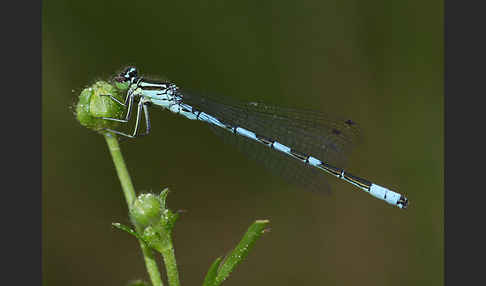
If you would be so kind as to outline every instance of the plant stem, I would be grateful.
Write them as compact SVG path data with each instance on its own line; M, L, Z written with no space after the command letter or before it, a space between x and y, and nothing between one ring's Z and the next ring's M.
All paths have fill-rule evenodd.
M127 169L116 137L106 132L104 135L106 141L115 166L122 188L129 209L130 209L136 197L134 187ZM163 286L159 270L152 250L141 241L139 241L149 275L153 286ZM137 232L139 231L139 227L135 225Z
M127 169L119 146L118 141L116 137L109 133L105 133L104 135L116 169L128 207L131 208L136 198L136 194L134 188L131 178Z
M166 240L165 244L166 244L162 250L162 254L164 261L164 262L166 269L168 280L170 286L180 286L179 276L176 262L174 250L171 239L170 235L169 235Z
M160 273L158 269L157 263L155 259L153 251L146 245L141 241L139 240L140 247L141 247L144 258L146 265L147 270L148 272L153 286L163 286L163 282L162 282Z

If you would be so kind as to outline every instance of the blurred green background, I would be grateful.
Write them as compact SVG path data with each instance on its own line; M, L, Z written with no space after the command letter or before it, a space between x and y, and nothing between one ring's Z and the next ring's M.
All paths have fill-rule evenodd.
M132 237L111 227L111 222L128 223L127 209L113 165L103 138L78 124L70 108L83 88L98 79L107 78L127 64L136 64L144 75L165 76L186 88L247 101L258 101L290 107L315 109L354 120L361 125L364 141L352 152L347 169L353 173L406 194L411 202L409 210L399 210L331 177L332 196L325 196L297 190L225 144L205 126L156 109L151 114L153 130L150 136L121 145L137 191L158 191L168 185L171 189L168 200L169 208L187 210L173 232L182 285L200 285L211 262L232 248L254 219L270 219L272 231L259 240L247 259L223 285L440 285L444 283L443 144L443 1L143 1L43 1L42 22L42 119L43 185L42 219L43 285L125 285L128 280L140 278L148 280L139 246Z

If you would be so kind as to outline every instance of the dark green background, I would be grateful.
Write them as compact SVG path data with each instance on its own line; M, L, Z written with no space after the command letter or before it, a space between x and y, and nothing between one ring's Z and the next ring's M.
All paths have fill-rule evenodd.
M348 167L351 172L406 194L411 202L409 210L399 210L331 177L332 197L297 190L225 144L200 122L193 122L157 109L152 112L153 133L148 137L121 145L137 191L159 191L167 185L172 189L168 200L170 208L187 210L176 226L174 236L176 252L183 285L200 285L211 262L231 249L254 219L270 219L272 230L258 241L248 258L224 285L440 285L444 284L443 155L443 1L65 1L43 1L42 21L43 163L43 285L124 285L128 280L147 277L138 244L132 237L111 227L111 222L128 223L127 208L104 139L79 125L70 108L83 88L98 79L108 77L127 64L136 64L145 75L166 76L183 87L247 101L257 101L297 108L310 108L353 119L361 125L365 140L352 153Z

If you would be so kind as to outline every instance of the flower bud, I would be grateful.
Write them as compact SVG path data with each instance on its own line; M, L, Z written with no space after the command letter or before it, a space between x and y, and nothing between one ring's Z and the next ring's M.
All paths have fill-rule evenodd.
M132 219L140 226L144 228L150 225L155 224L160 221L162 213L162 206L160 201L159 196L152 194L148 193L139 195L134 202L132 207L130 211Z
M99 96L102 95L111 95L123 102L124 100L124 91L104 81L98 81L89 87L85 88L80 94L78 102L76 105L76 116L78 120L82 125L92 129L97 130L104 128L116 129L120 124L119 122L97 118L99 117L122 118L125 110L125 107L114 101L108 96Z

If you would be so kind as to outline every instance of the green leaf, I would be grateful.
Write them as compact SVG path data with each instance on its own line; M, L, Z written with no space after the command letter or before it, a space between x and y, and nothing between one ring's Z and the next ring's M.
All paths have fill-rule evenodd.
M213 285L217 286L221 284L229 275L236 267L236 266L244 260L253 246L257 239L265 232L265 228L269 222L269 220L257 220L250 226L240 242L226 258L224 262L218 270L217 276Z
M119 223L112 223L113 226L130 234L134 236L138 239L146 244L148 244L146 240L136 232L134 230L127 226Z
M164 188L166 189L162 190L159 196L160 201L161 203L162 209L165 209L166 207L166 200L169 190L169 188Z
M179 216L179 214L177 213L172 212L171 210L166 207L167 196L169 192L169 188L164 188L166 189L162 190L159 196L161 207L162 214L160 222L164 229L169 236L171 232L175 224L175 223Z
M204 281L203 286L211 286L215 285L217 273L222 260L222 257L218 257L212 264L209 269L205 277Z

